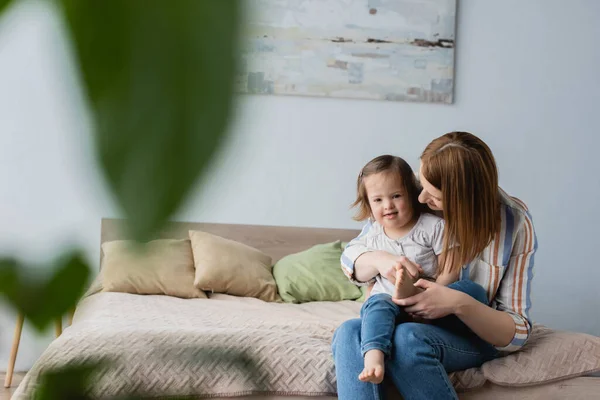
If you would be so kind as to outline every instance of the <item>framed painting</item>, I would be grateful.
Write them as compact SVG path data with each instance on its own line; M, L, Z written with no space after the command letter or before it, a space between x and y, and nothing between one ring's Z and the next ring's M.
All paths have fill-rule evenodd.
M237 90L242 93L292 95L401 101L448 103L453 101L456 0L248 0L247 24L244 28L242 60L237 79Z

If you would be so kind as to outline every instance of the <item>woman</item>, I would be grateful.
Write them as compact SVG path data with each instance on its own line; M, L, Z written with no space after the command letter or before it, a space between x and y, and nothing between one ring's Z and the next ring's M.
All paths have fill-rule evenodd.
M418 280L415 284L423 292L401 300L394 300L407 314L425 319L427 323L405 322L397 325L393 338L393 349L385 364L385 377L394 384L405 399L458 399L447 373L479 366L485 362L523 347L531 332L530 307L530 287L533 274L534 255L537 245L531 217L524 203L509 196L498 187L498 176L494 157L486 144L474 135L464 132L452 132L437 138L428 145L421 157L420 181L423 188L418 201L442 213L445 223L443 252L452 256L451 267L460 270L460 281L446 287L426 280ZM382 386L358 380L363 365L360 348L361 327L359 319L347 321L336 330L332 344L340 400L366 400L384 398ZM397 270L405 269L413 278L419 275L419 267L404 257L399 258L388 253L372 251L365 247L362 251L344 251L343 267L356 284L369 284L379 273L394 282Z

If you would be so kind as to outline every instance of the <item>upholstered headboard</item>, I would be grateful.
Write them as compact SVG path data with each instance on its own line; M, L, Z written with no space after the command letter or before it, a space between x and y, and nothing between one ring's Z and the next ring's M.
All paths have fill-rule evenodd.
M183 239L188 237L188 230L199 230L243 243L258 249L271 256L274 263L286 255L304 250L314 245L338 240L349 241L360 233L356 230L294 227L270 226L182 222L171 222L161 234L155 238L164 238ZM117 219L102 219L101 234L101 243L116 240L130 239L123 228L123 220Z

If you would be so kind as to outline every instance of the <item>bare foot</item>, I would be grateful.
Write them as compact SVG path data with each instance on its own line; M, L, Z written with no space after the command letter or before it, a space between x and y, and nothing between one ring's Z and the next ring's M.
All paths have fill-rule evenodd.
M419 288L415 287L414 284L418 279L413 278L408 272L405 268L401 267L396 271L396 279L395 290L393 298L398 299L403 299L414 295L420 292Z
M376 384L379 384L383 381L385 368L384 365L384 354L382 351L375 349L366 352L364 358L364 367L363 371L359 374L359 380Z

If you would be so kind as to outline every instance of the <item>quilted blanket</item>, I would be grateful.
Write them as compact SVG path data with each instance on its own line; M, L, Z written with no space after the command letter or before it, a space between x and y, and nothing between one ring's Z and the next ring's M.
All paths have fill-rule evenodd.
M332 303L310 303L299 305L268 303L255 299L234 297L225 295L213 295L211 299L181 299L165 296L144 296L120 293L99 293L84 299L78 308L72 326L50 345L27 375L15 394L13 399L29 399L39 382L37 378L41 371L70 363L108 358L115 361L96 377L89 393L94 399L118 396L140 389L146 392L163 396L236 396L257 393L287 395L330 395L336 392L334 368L330 348L331 339L335 328L345 320L357 317L361 304L351 301ZM254 361L258 368L250 374L239 366L241 352Z
M88 391L94 399L117 397L133 392L144 392L158 398L181 397L230 397L252 395L305 396L336 396L335 372L330 347L333 331L344 321L358 316L361 304L352 301L336 302L316 302L297 305L269 303L256 299L215 294L209 299L182 299L166 296L146 296L118 293L98 293L85 298L78 307L73 325L50 345L26 376L12 398L17 400L30 399L37 386L41 372L68 364L108 358L113 361L99 372ZM538 325L526 348L507 357L489 362L482 367L450 375L457 391L482 387L487 380L500 385L523 386L534 385L600 371L600 338L589 335L554 331ZM248 359L252 360L255 370L248 371Z

